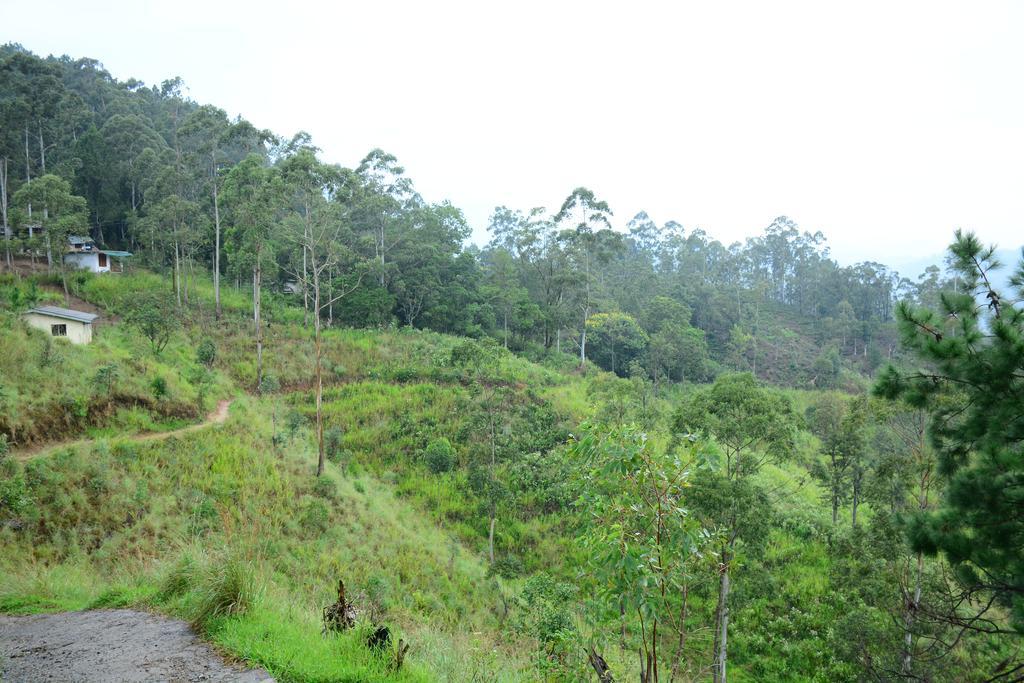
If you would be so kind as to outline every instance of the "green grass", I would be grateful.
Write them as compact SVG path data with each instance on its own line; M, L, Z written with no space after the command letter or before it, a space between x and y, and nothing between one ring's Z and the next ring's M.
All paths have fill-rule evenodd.
M14 613L125 606L152 609L189 621L208 639L233 656L264 667L281 681L540 681L550 660L536 642L510 625L524 613L516 598L528 577L545 573L575 586L585 571L565 439L584 420L617 416L644 421L657 448L667 443L671 410L693 387L666 385L642 407L635 385L589 368L579 373L574 359L547 353L537 364L507 353L481 377L452 362L452 352L467 340L419 330L326 330L325 335L325 424L335 440L325 476L316 481L311 383L312 331L302 327L302 310L268 296L265 372L280 389L256 398L249 293L224 287L224 318L214 321L210 281L196 279L185 325L157 357L139 335L116 320L135 293L170 287L162 276L139 271L121 277L74 277L75 294L103 307L112 321L89 347L54 344L44 359L45 336L26 330L14 315L0 311L0 427L25 444L88 437L93 440L26 461L0 461L0 612ZM845 573L874 577L877 568L838 561L830 543L860 543L848 529L849 509L835 530L821 488L807 470L818 456L818 441L803 431L790 461L764 467L756 483L772 497L774 523L762 555L741 548L736 566L730 678L737 681L855 680L858 672L832 654L843 643L836 626L852 613L879 621L887 616L839 587ZM496 550L505 578L488 570L488 499L478 486L489 457L484 402L497 387L508 391L495 476L506 491L497 506ZM711 569L692 585L688 658L695 668L707 662L715 575ZM320 610L333 601L338 578L344 578L364 615L353 632L321 637ZM237 397L227 423L159 441L135 442L124 436L192 424L222 396ZM363 645L369 622L382 622L412 646L400 672ZM634 673L635 651L609 646L604 652L620 680ZM425 453L430 442L443 438L452 445L453 467L432 468ZM617 623L592 624L581 618L579 604L570 607L579 631L616 639ZM95 370L110 363L119 369L116 393L96 390ZM206 338L216 343L217 359L209 369L195 361L195 348ZM799 414L817 399L819 392L785 390ZM574 668L560 680L577 680L588 672L579 658ZM163 376L169 395L157 399L151 381Z
M264 666L284 680L435 680L420 641L459 641L465 631L487 631L498 642L493 620L507 588L489 576L479 557L425 519L388 484L367 472L352 480L330 465L325 487L314 485L314 458L304 437L273 448L269 422L270 402L241 400L225 425L154 443L105 442L88 449L66 450L15 467L26 482L30 508L21 516L28 532L0 531L0 570L11 579L0 586L0 608L13 613L132 605L149 606L189 620L229 652ZM382 665L351 635L323 641L319 637L319 609L333 601L336 579L344 577L364 608L408 636L413 645L406 672L380 679ZM516 671L515 657L506 652L502 666ZM439 653L438 666L446 666L453 653Z

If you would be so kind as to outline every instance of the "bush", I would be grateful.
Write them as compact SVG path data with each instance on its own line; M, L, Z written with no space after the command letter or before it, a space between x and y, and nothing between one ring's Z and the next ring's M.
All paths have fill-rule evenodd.
M108 363L99 367L96 371L93 382L97 386L102 387L104 393L109 393L119 378L121 373L117 364L113 363Z
M168 394L168 389L166 379L161 376L155 376L150 385L154 395L158 399L165 398Z
M197 347L196 352L197 361L209 368L214 364L217 354L216 344L210 338L204 338Z
M274 393L280 390L280 383L274 375L268 374L264 374L259 386L259 393L263 394Z
M329 500L334 500L336 496L336 487L334 482L329 478L325 476L321 476L316 479L313 488L314 494L322 498Z
M447 438L442 438L431 440L426 447L424 454L424 458L428 467L433 473L438 474L450 471L455 463L455 452Z
M523 563L517 556L511 555L506 555L496 559L490 570L490 574L497 574L503 578L510 579L522 575L525 571L525 567Z
M137 329L150 343L153 352L158 355L165 348L174 332L180 324L180 314L170 297L153 292L139 292L128 305L124 315L125 321L128 325Z
M182 556L167 574L161 582L156 597L157 601L164 602L185 594L196 581L199 572L199 568L192 555L187 554Z
M340 462L342 453L341 443L344 435L344 430L339 427L335 426L329 428L324 431L324 443L327 459L335 463Z
M304 530L316 533L322 533L326 531L329 525L329 510L325 503L317 499L310 499L306 504L302 515L300 519L300 523Z

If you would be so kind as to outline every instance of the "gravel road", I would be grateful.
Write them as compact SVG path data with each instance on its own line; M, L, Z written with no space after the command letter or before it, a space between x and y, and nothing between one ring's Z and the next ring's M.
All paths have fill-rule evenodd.
M247 670L228 664L209 646L198 639L185 622L134 610L116 609L13 617L0 615L0 682L11 683L160 682L271 683L273 679L263 670Z

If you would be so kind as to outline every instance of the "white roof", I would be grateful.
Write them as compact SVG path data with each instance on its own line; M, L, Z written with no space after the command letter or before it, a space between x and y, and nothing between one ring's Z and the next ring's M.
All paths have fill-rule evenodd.
M76 321L88 324L100 316L96 314L53 306L39 306L29 310L30 313L35 313L48 316Z

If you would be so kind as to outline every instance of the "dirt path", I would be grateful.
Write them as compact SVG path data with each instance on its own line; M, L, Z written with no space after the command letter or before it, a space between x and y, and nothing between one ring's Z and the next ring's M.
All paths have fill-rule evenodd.
M233 683L269 683L274 680L263 670L248 670L226 663L216 652L198 639L185 622L134 610L118 609L11 617L0 616L0 678L4 683L105 682L144 682L153 681Z
M228 400L219 401L215 410L209 413L204 421L177 429L163 432L151 432L132 435L126 439L137 442L162 440L174 436L178 436L202 429L212 425L225 422L228 416L228 410L233 401ZM20 460L26 460L36 457L46 455L62 448L77 447L91 443L97 439L80 439L71 441L59 442L55 444L46 444L36 447L13 451L13 455Z

